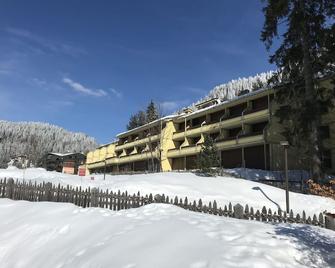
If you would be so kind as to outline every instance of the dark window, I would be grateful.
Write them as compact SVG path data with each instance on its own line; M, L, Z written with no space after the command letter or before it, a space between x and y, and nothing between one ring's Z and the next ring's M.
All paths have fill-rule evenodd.
M196 118L195 117L192 121L192 127L196 127L201 125L205 120L206 122L206 117L204 116Z
M185 129L185 123L183 122L181 123L179 123L178 126L178 130L180 131L184 131Z
M224 116L225 112L225 110L223 110L210 114L210 121L211 123L215 123L220 121L220 117L221 118Z
M187 156L186 159L186 169L188 170L192 169L196 169L197 167L197 156Z
M239 116L241 116L243 111L246 109L247 105L247 103L243 103L238 105L237 105L229 108L229 117L231 118Z
M326 169L330 169L332 168L332 164L331 151L329 150L324 150L321 154L322 167Z
M319 134L321 139L325 139L330 138L330 131L329 126L323 126L319 127Z
M126 154L129 155L133 150L133 148L129 148L131 149L126 149Z
M255 124L252 125L252 132L254 133L258 133L263 132L263 131L267 124L267 121L263 122L262 122Z
M268 97L266 96L264 97L253 100L252 101L252 110L258 111L259 110L267 109L268 107Z
M246 168L263 169L268 169L268 168L269 163L266 163L267 167L265 167L265 153L266 153L268 157L269 153L269 146L264 147L263 145L259 145L261 146L257 146L249 147L245 148L244 151L245 164Z
M173 170L183 170L184 168L184 164L185 162L183 157L181 158L174 158L172 161L172 166Z
M229 129L229 137L235 137L241 132L242 128L240 127L237 128Z
M227 168L231 168L242 167L242 149L240 148L238 149L223 151L221 153L221 163L222 167Z

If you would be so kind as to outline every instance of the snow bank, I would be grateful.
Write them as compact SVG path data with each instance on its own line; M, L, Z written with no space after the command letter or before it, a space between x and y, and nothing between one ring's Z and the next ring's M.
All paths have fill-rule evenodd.
M285 191L281 189L252 181L227 176L225 177L201 177L191 173L174 173L176 172L134 175L120 175L116 176L106 175L106 180L103 180L103 175L95 175L93 181L90 176L82 177L54 172L48 172L43 169L30 168L25 171L19 170L0 170L0 178L6 177L10 177L41 182L45 181L57 184L87 187L98 187L101 189L128 191L130 193L136 193L139 191L143 194L164 194L172 197L177 196L183 198L186 196L192 201L201 199L206 202L216 200L219 206L227 205L230 201L233 205L239 203L243 205L247 204L255 209L260 209L264 206L273 210L278 210L278 207L285 211ZM290 192L290 206L295 213L301 213L304 209L308 215L318 214L326 210L330 212L335 212L335 200L328 198Z
M171 205L161 204L152 204L139 208L116 212L104 209L93 208L83 209L70 204L41 202L35 203L0 199L0 262L2 268L16 267L27 268L93 267L124 268L189 268L255 267L334 267L335 263L335 245L334 232L316 227L301 225L273 225L190 212Z

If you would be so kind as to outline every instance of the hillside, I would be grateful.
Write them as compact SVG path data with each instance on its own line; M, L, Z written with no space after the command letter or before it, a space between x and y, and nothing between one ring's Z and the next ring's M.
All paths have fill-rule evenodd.
M57 126L45 123L35 122L18 122L0 121L0 164L2 166L8 162L11 156L23 154L28 155L33 164L37 164L40 158L47 152L55 152L64 153L69 151L72 152L85 152L94 148L97 146L95 139L83 133L74 133Z
M184 173L172 172L148 174L126 175L106 175L105 180L103 174L95 174L84 177L79 176L47 171L41 168L31 168L23 171L13 168L9 169L0 169L0 179L5 178L23 179L38 183L49 182L56 184L76 186L81 186L83 189L96 187L102 190L108 189L114 191L121 190L133 194L139 191L143 194L163 194L173 197L177 196L183 199L186 195L190 201L198 201L200 197L203 202L207 203L211 201L216 200L219 206L223 207L231 202L234 205L238 203L244 206L247 204L257 210L265 206L273 211L277 211L279 207L283 210L285 209L285 191L281 189L253 181L235 178L228 175L224 176L210 177L201 177L191 173ZM317 215L325 210L335 213L335 200L328 198L291 192L290 195L290 206L294 213L301 213L304 209L306 214L310 216Z
M221 101L230 100L238 96L239 93L244 90L249 90L250 92L258 90L263 88L268 85L268 81L274 73L273 71L268 71L252 76L234 79L226 83L215 86L212 90L210 90L208 94L196 102L189 106L194 108L196 104L212 98L219 98Z

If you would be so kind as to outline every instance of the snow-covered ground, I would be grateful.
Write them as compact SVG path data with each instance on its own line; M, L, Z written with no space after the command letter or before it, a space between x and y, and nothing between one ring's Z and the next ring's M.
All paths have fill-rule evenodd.
M37 203L0 199L0 267L5 268L36 268L97 267L104 268L202 268L247 267L335 267L335 237L333 231L311 226L295 224L282 224L274 225L209 215L192 212L167 204L152 204L139 208L115 212L110 210L95 208L82 209L71 204L42 202Z
M201 177L191 173L164 173L133 175L120 175L116 176L106 175L106 180L103 180L103 175L98 175L82 177L54 172L50 172L40 168L32 168L25 171L13 168L10 169L0 169L0 178L9 177L36 181L41 182L45 181L57 184L87 187L97 187L104 189L127 191L130 193L136 193L139 191L143 194L163 194L173 197L177 195L180 198L187 196L189 200L199 200L199 198L206 202L216 200L219 206L224 206L231 202L233 205L239 203L243 205L247 204L255 209L260 209L264 206L276 211L279 207L285 211L285 191L281 189L252 181L227 176L223 177ZM308 215L318 214L326 210L335 213L335 200L327 198L290 192L290 206L295 213L301 213L304 209ZM90 179L94 176L94 180Z
M230 174L236 177L241 177L250 180L285 180L285 175L284 171L272 171L257 169L239 168L236 168L232 169L225 169L224 172L228 174ZM301 179L305 180L309 178L311 178L310 177L309 173L303 170L291 170L289 171L288 172L288 176L289 180L294 181L300 181Z

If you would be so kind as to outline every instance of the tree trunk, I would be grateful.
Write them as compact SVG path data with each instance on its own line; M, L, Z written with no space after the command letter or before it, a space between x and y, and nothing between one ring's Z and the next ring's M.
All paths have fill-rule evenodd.
M306 15L305 10L305 0L300 0L300 7L304 17L302 20L301 42L303 54L303 71L304 79L306 94L306 102L310 108L314 101L316 96L315 91L315 87L313 70L312 65L310 52L309 50L310 46L309 37L309 33L307 27ZM313 180L317 182L321 177L321 163L319 155L319 146L318 127L320 119L318 119L320 116L318 111L315 118L311 118L307 123L309 126L309 135L308 139L310 144L309 145L309 152L311 161L312 175Z

